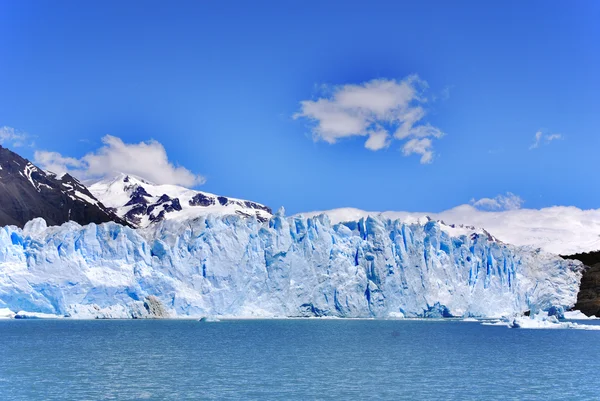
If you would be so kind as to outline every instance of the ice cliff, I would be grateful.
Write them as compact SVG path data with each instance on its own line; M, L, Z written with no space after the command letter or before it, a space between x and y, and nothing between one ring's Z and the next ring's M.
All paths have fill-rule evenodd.
M184 222L164 221L144 230L136 230L113 223L81 225L72 222L48 228L42 219L32 220L22 229L12 226L0 228L0 308L87 318L97 317L260 316L417 317L462 316L490 317L570 307L575 303L581 276L581 264L528 248L513 247L477 233L452 238L440 223L408 224L379 217L367 217L351 223L332 224L325 215L308 218L299 216L286 218L280 211L267 222L236 216L205 216Z

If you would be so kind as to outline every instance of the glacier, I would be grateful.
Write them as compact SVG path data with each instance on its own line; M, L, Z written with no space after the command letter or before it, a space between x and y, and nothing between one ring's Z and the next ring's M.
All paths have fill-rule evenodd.
M12 226L0 227L0 309L85 318L197 317L206 316L235 317L329 317L364 318L423 317L499 317L531 312L566 310L575 304L583 267L580 262L569 260L535 249L504 244L487 235L475 233L452 236L443 224L435 221L409 224L379 216L365 217L352 222L333 224L326 215L286 217L281 209L267 221L233 215L208 215L185 221L166 220L144 229L134 229L114 223L81 225L72 222L50 227L40 218L28 222L23 229Z

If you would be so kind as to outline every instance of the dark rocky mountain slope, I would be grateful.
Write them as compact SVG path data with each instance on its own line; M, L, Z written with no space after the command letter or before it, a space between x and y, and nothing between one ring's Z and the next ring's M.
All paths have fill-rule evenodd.
M582 311L585 314L589 316L594 315L600 317L600 251L594 251L596 252L582 253L573 255L563 256L564 258L580 260L586 267L582 277L576 305L575 305L574 309Z
M126 225L130 225L120 218L111 210L107 208L90 193L87 188L76 179L68 174L59 177L52 173L47 172L39 168L26 159L4 147L0 146L0 226L11 225L23 227L26 222L36 217L43 217L49 225L58 225L71 220L80 224L99 223L113 221Z

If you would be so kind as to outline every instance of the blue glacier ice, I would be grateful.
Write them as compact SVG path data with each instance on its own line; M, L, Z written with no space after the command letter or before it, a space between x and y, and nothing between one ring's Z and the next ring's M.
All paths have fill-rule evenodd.
M581 277L581 265L538 250L500 243L490 236L475 232L465 235L451 236L443 223L408 224L380 217L367 217L354 222L334 224L324 215L307 218L301 216L285 217L281 210L265 223L249 217L208 215L182 222L165 221L145 229L136 230L113 223L81 225L71 222L49 228L42 219L32 220L22 229L12 226L0 228L0 308L84 318L106 318L168 316L290 317L295 316L367 317L495 317L560 308L565 311L575 303Z

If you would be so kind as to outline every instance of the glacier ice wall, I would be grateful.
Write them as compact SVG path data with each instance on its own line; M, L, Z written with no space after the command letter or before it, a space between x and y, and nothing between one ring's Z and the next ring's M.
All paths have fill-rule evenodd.
M379 217L369 217L356 222L332 225L326 216L286 218L280 212L265 223L236 216L207 216L184 222L167 221L145 230L136 230L113 223L82 226L72 222L49 228L42 219L31 220L22 230L13 226L0 228L0 308L85 317L145 317L149 312L148 299L156 300L169 316L315 316L370 317L404 316L411 317L464 316L488 317L571 306L575 303L581 276L581 264L531 249L515 247L497 242L484 235L449 237L440 223L408 224Z

